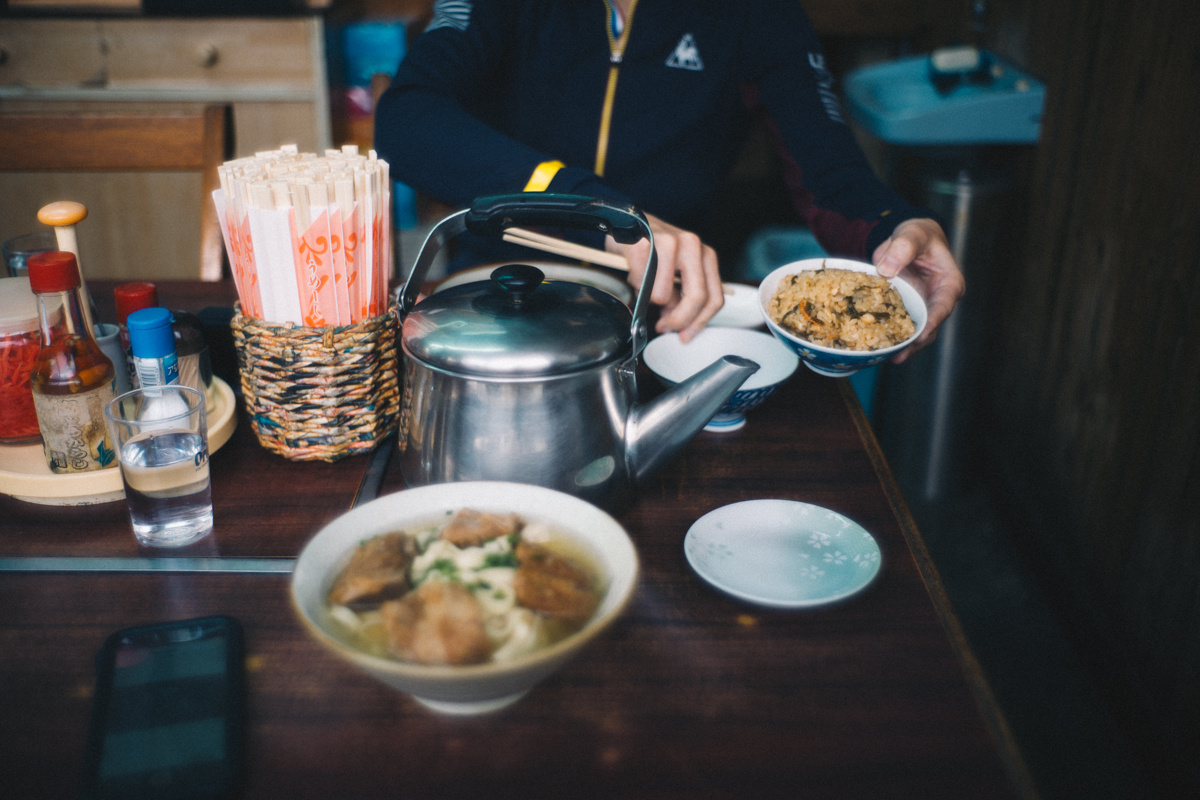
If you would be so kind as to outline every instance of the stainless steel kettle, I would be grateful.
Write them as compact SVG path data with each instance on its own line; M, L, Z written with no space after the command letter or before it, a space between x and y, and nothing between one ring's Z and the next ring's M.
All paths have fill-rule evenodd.
M637 485L676 454L759 365L738 356L725 356L687 381L644 404L637 404L636 361L648 340L646 316L657 266L652 233L644 215L632 207L576 195L523 194L478 199L471 208L447 217L431 231L399 296L404 373L400 428L401 470L408 486L471 480L505 480L541 485L575 495L613 511L630 502ZM626 244L649 238L651 255L632 310L608 293L577 283L547 281L536 267L516 264L496 268L490 279L446 289L416 302L431 264L448 238L466 231L478 236L499 238L514 225L600 231Z

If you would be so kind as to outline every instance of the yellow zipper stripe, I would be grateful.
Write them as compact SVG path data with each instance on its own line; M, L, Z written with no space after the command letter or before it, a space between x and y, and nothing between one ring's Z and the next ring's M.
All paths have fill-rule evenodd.
M603 176L606 163L613 105L614 103L619 69L632 27L632 23L638 0L632 0L620 38L614 40L610 20L605 19L605 26L610 48L610 70L603 104L597 144L594 172L599 176ZM605 0L611 17L613 10L609 0Z
M610 69L601 117L594 168L594 172L599 176L603 176L606 163L607 151L612 111L618 75L618 67L614 64Z
M544 192L548 187L556 173L566 165L563 162L555 160L540 163L535 169L523 191L526 192Z

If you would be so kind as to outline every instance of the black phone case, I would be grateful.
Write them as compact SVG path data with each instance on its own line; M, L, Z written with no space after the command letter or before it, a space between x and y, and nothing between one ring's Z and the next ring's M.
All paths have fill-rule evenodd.
M116 650L124 638L135 638L151 642L173 630L196 627L220 628L226 640L226 658L224 673L229 699L225 720L226 776L219 791L199 794L189 793L185 787L165 787L136 796L148 800L166 800L170 798L197 798L201 800L233 797L240 782L244 765L244 639L241 625L235 618L227 616L210 616L121 629L108 636L97 653L95 661L97 674L84 761L80 797L89 800L103 798L98 777L114 675Z

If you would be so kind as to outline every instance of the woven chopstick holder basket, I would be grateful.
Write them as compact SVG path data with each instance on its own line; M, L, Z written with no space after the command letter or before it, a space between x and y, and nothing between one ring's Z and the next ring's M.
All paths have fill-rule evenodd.
M318 328L266 323L243 315L237 305L231 325L239 365L241 387L250 422L262 446L289 459L334 461L373 449L377 443L396 429L400 401L396 339L398 312L394 305L387 313L355 325Z

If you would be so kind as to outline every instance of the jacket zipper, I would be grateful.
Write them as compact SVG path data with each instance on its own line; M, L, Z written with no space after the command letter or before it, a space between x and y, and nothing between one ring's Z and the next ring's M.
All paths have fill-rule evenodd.
M619 38L614 38L610 19L614 11L610 0L605 0L610 16L605 22L610 49L610 67L602 110L598 137L594 171L599 176L603 177L606 163L613 105L614 101L619 70L628 41L638 0L631 0L629 11Z

